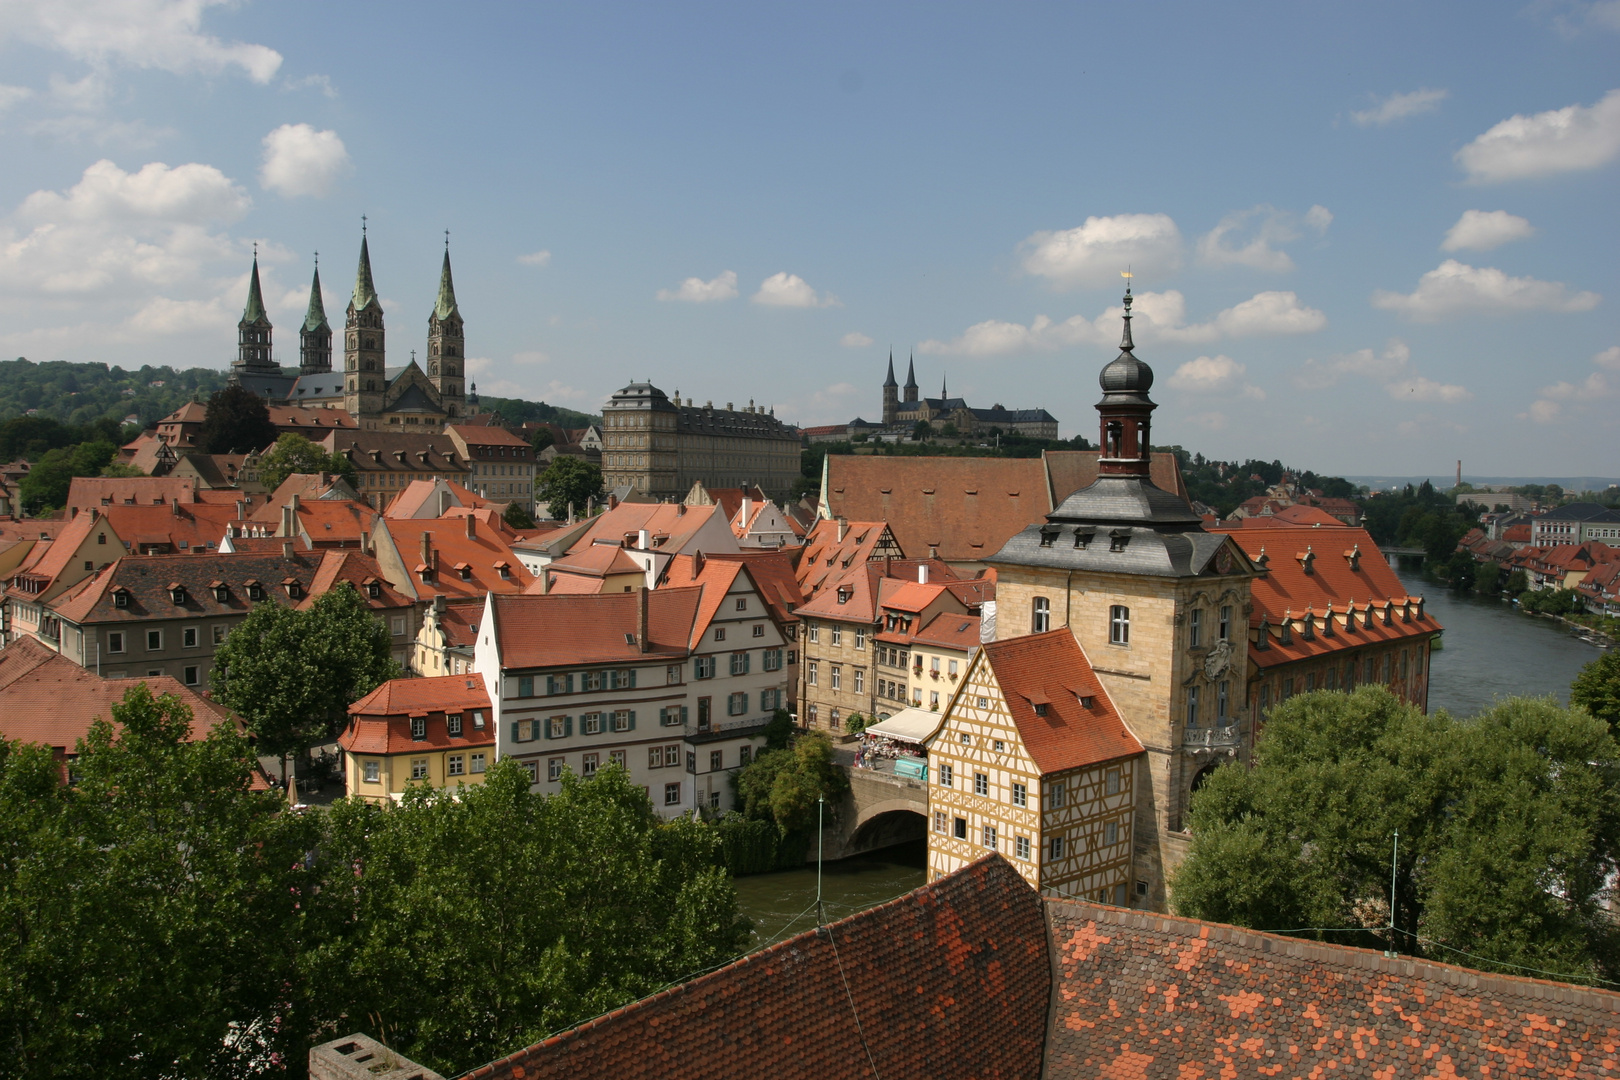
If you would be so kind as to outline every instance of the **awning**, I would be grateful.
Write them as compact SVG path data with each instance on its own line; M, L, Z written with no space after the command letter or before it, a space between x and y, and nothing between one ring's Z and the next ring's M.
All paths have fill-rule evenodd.
M912 707L901 710L885 720L864 729L864 733L881 736L921 745L937 731L943 720L942 714Z

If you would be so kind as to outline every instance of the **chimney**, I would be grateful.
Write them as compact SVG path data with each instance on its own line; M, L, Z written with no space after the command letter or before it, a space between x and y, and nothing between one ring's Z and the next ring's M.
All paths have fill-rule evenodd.
M171 503L172 516L177 519L182 516L181 505L178 499L177 499Z
M424 529L420 536L420 563L427 565L432 565L432 551L430 533Z
M300 498L298 492L294 492L290 495L289 504L292 510L296 513L300 506Z
M693 557L693 571L694 579L701 574L705 564L705 558L701 550L698 550Z
M649 590L644 587L636 590L637 594L637 629L636 634L639 651L645 653L649 651L650 645L648 638L648 598Z
M442 617L446 610L447 604L444 596L441 594L433 597L432 609L435 615Z
M438 493L438 511L437 516L441 517L445 516L450 506L451 498L451 494L448 489L441 489Z
M468 539L474 539L476 534L475 532L476 518L470 513L465 516L465 534Z
M619 505L619 501L616 495L610 492L607 499L607 505L609 510L615 509Z
M239 499L235 504L237 509L237 520L245 520L246 516L247 503Z
M294 501L283 506L282 513L281 535L289 537L294 534L295 504L296 496L294 496Z
M538 576L540 584L540 595L549 595L549 568L542 567Z
M751 519L752 501L751 497L746 496L742 499L741 510L741 521L744 527L746 528Z
M285 559L292 559L294 555L294 548L291 540L284 540L282 547L282 554Z
M837 525L836 538L838 543L842 543L846 536L848 529L848 520L841 516L837 520Z
M919 584L927 584L929 580L929 568L927 564L923 563L918 566L917 571L917 579Z
M639 529L637 535L637 545L639 550L648 550L650 541L648 529Z
M360 549L363 554L370 554L371 550L370 543L370 533L367 531L362 531L360 535Z

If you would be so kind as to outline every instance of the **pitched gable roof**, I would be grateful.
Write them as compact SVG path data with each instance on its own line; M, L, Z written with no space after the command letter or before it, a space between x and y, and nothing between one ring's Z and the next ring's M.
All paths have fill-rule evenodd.
M520 595L494 594L489 598L504 669L540 668L576 664L641 662L661 656L685 657L704 588L700 587L634 591L626 593ZM636 641L638 605L644 597L648 607L648 650L644 653Z
M796 574L801 590L807 599L814 597L849 570L874 559L889 556L903 557L904 551L887 525L883 521L847 520L818 520L809 530L797 566Z
M723 968L647 998L466 1074L468 1080L544 1080L590 1076L632 1080L685 1074L812 1080L879 1075L886 1079L1007 1080L1039 1076L1051 983L1041 902L1000 856L992 855L965 869L882 905L744 957ZM854 1029L860 1019L866 1047Z
M1125 723L1070 629L1060 628L1048 632L986 643L978 662L989 665L1026 750L1043 776L1143 753L1145 749ZM1037 715L1036 705L1044 705L1044 715ZM1091 700L1088 708L1081 699Z

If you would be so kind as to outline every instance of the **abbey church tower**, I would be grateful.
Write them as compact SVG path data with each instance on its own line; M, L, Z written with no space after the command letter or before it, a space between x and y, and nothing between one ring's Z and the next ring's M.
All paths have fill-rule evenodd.
M373 283L367 239L363 229L362 243L353 294L346 315L345 342L345 408L351 415L361 418L374 417L382 413L386 389L384 313ZM375 427L375 421L362 419L362 427Z
M464 325L455 297L447 240L436 303L429 319L427 376L439 394L440 402L451 419L464 415L466 409L464 391L465 363Z

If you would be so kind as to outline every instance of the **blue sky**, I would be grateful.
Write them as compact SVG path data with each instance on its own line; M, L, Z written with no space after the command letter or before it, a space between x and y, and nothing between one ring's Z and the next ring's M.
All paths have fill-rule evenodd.
M887 351L916 355L920 383L987 405L1049 408L1067 433L1094 433L1095 374L1118 343L1119 269L1135 268L1138 354L1157 371L1158 438L1223 457L1261 456L1349 474L1465 471L1483 474L1620 473L1620 287L1614 254L1620 247L1620 3L1266 5L1262 4L373 5L157 0L0 0L0 355L224 367L231 357L252 245L257 240L281 360L294 362L312 252L320 250L328 311L337 319L351 289L361 214L368 215L376 281L387 311L391 362L422 348L446 228L478 387L593 410L619 385L642 377L701 401L758 402L803 425L875 417Z

